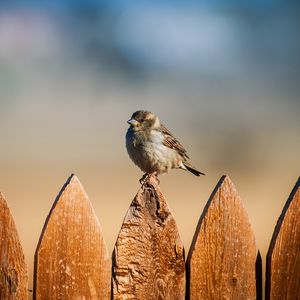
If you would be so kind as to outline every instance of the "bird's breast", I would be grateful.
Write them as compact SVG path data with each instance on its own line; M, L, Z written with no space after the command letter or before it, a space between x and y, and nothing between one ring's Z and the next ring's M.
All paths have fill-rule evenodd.
M152 130L152 131L147 133L133 132L132 130L128 130L126 137L126 144L128 153L131 158L135 164L139 166L143 171L148 173L155 172L162 173L167 171L172 168L177 167L180 159L178 153L172 149L171 149L163 144L164 135L161 132Z

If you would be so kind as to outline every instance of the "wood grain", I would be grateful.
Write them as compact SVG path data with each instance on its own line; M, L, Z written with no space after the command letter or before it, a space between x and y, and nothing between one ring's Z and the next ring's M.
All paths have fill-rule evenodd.
M102 234L101 228L92 206L82 186L76 176L72 175L65 184L54 203L43 229L36 251L35 258L34 299L70 299L74 300L87 299L110 299L110 287L111 283L110 274L110 261Z
M23 252L15 224L4 197L0 191L0 299L10 300L15 299L25 300L28 296L28 284L27 269Z
M266 299L291 300L300 299L300 176L286 203L276 225L267 255L266 278Z
M131 204L125 218L118 236L113 255L113 299L168 300L175 300L184 299L185 291L185 274L184 249L180 239L176 223L162 194L154 177L150 177L138 192Z
M254 235L246 213L242 205L241 200L233 184L228 176L223 176L220 180L213 192L201 216L192 242L187 261L187 299L195 300L200 299L210 300L215 299L230 299L234 300L239 299L256 299L256 278L255 274L257 254Z

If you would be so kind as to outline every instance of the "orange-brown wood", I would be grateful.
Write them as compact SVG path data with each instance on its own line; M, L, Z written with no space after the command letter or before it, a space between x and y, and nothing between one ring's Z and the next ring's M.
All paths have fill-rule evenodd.
M256 299L256 265L257 253L254 236L248 217L242 205L241 200L233 184L228 176L223 176L220 180L212 194L201 216L192 242L187 261L187 299L194 300L203 299L207 300L220 299Z
M76 176L72 175L65 184L54 203L43 229L36 251L35 258L34 299L53 299L57 300L62 299L73 299L77 300L82 299L90 299L94 300L99 299L110 299L111 272L110 261L102 234L101 228L92 206L82 186Z
M266 299L291 300L300 299L300 178L299 178L286 203L276 225L267 256L266 279Z
M129 209L126 215L117 239L113 256L113 299L168 300L175 300L184 299L185 291L185 273L184 250L175 221L163 196L154 177L150 177L138 192L131 204Z
M24 300L28 298L28 285L27 268L26 266L23 252L15 224L4 197L0 191L0 299L11 300Z

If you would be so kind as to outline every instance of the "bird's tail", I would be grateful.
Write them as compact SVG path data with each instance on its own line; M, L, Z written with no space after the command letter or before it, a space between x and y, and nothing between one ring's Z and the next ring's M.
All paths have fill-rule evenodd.
M189 171L195 175L197 176L204 175L205 175L205 174L197 170L188 164L186 163L184 163L184 165L188 171Z

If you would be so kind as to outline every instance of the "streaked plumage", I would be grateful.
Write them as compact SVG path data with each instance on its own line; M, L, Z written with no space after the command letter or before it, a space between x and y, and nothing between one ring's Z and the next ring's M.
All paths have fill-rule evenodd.
M136 111L128 122L130 125L126 135L126 147L129 155L133 162L144 172L148 174L159 174L167 172L171 169L178 168L190 171L197 176L205 174L198 171L191 166L188 161L189 157L186 151L179 141L177 140L165 126L161 124L158 118L152 112L140 110L141 111Z

